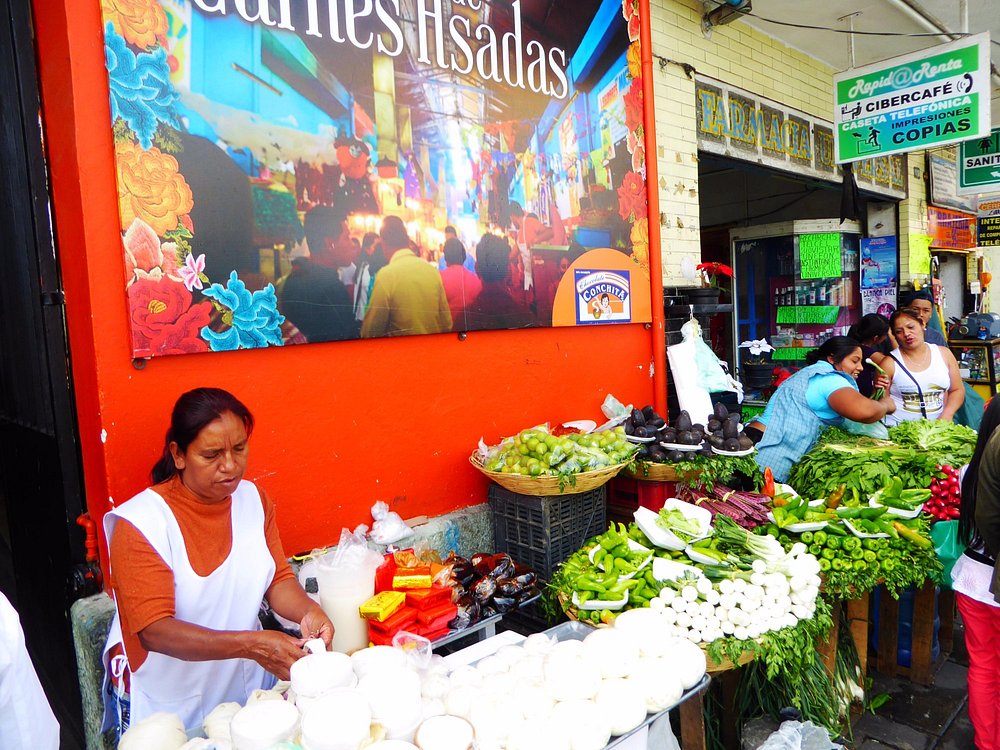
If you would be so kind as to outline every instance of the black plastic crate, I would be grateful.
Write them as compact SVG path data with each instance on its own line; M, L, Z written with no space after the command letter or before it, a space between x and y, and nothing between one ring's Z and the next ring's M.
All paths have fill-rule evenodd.
M496 552L508 552L515 561L533 568L542 578L549 579L557 566L581 547L585 540L606 530L606 496L604 487L580 493L568 493L556 496L533 496L513 492L491 483L488 495L494 522Z

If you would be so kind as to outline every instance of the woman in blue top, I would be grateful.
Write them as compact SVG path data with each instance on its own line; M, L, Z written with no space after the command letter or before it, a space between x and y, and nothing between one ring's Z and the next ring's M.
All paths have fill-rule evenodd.
M862 351L858 342L850 337L838 336L830 339L807 356L808 366L796 373L779 386L769 401L764 413L753 420L745 430L747 436L757 441L756 461L761 468L770 467L776 481L786 481L792 467L815 443L824 426L842 424L845 418L862 423L875 423L896 408L888 392L889 381L882 375L876 379L875 386L884 388L885 394L878 402L859 394L856 378L862 369Z

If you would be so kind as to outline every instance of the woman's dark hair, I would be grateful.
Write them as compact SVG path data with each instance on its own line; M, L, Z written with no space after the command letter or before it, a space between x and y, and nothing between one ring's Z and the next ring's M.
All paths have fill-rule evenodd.
M979 533L975 525L976 497L978 482L978 471L987 445L996 428L1000 425L1000 398L993 397L990 401L985 410L980 424L976 446L961 484L961 501L959 523L959 539L969 546L977 546L980 540Z
M176 443L179 450L184 452L206 426L229 411L243 421L248 437L252 432L254 424L253 416L247 407L234 396L225 390L217 388L203 387L186 392L179 397L173 408L170 425L166 434L163 454L150 471L153 484L159 484L176 475L177 471L170 448L171 443Z
M913 308L907 307L903 307L894 311L890 317L890 327L895 328L897 320L902 317L907 317L917 322L923 330L923 323L918 312Z
M808 353L806 360L808 364L814 364L819 361L824 361L831 358L838 363L855 351L861 347L858 341L848 336L835 336L828 339L818 348Z
M506 281L510 275L510 247L505 239L490 233L483 235L477 245L476 256L476 268L479 275L484 282L499 282Z
M444 244L444 249L443 254L447 265L459 265L463 264L466 258L466 251L461 241L456 238L450 238Z
M887 335L890 326L889 321L886 317L877 313L870 313L865 315L856 323L850 327L847 335L860 343L864 343L872 340L877 337Z

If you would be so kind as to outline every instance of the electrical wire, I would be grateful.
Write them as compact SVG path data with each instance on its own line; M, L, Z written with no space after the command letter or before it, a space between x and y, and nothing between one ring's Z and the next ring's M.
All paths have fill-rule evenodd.
M849 34L864 36L907 37L932 37L949 36L959 38L973 36L973 32L952 32L948 31L919 33L880 31L863 31L840 28L836 28L782 21L764 17L750 11L738 11L743 15L756 20L777 25L810 30L826 31L834 33ZM993 41L994 44L1000 44L1000 42Z

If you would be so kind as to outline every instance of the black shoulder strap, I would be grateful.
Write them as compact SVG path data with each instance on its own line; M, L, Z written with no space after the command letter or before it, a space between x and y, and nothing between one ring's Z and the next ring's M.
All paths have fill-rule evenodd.
M893 359L912 381L916 387L918 395L920 399L920 407L922 416L926 419L927 417L926 409L924 403L924 397L919 383L906 367L901 360L895 357L893 353L890 352L887 356Z

